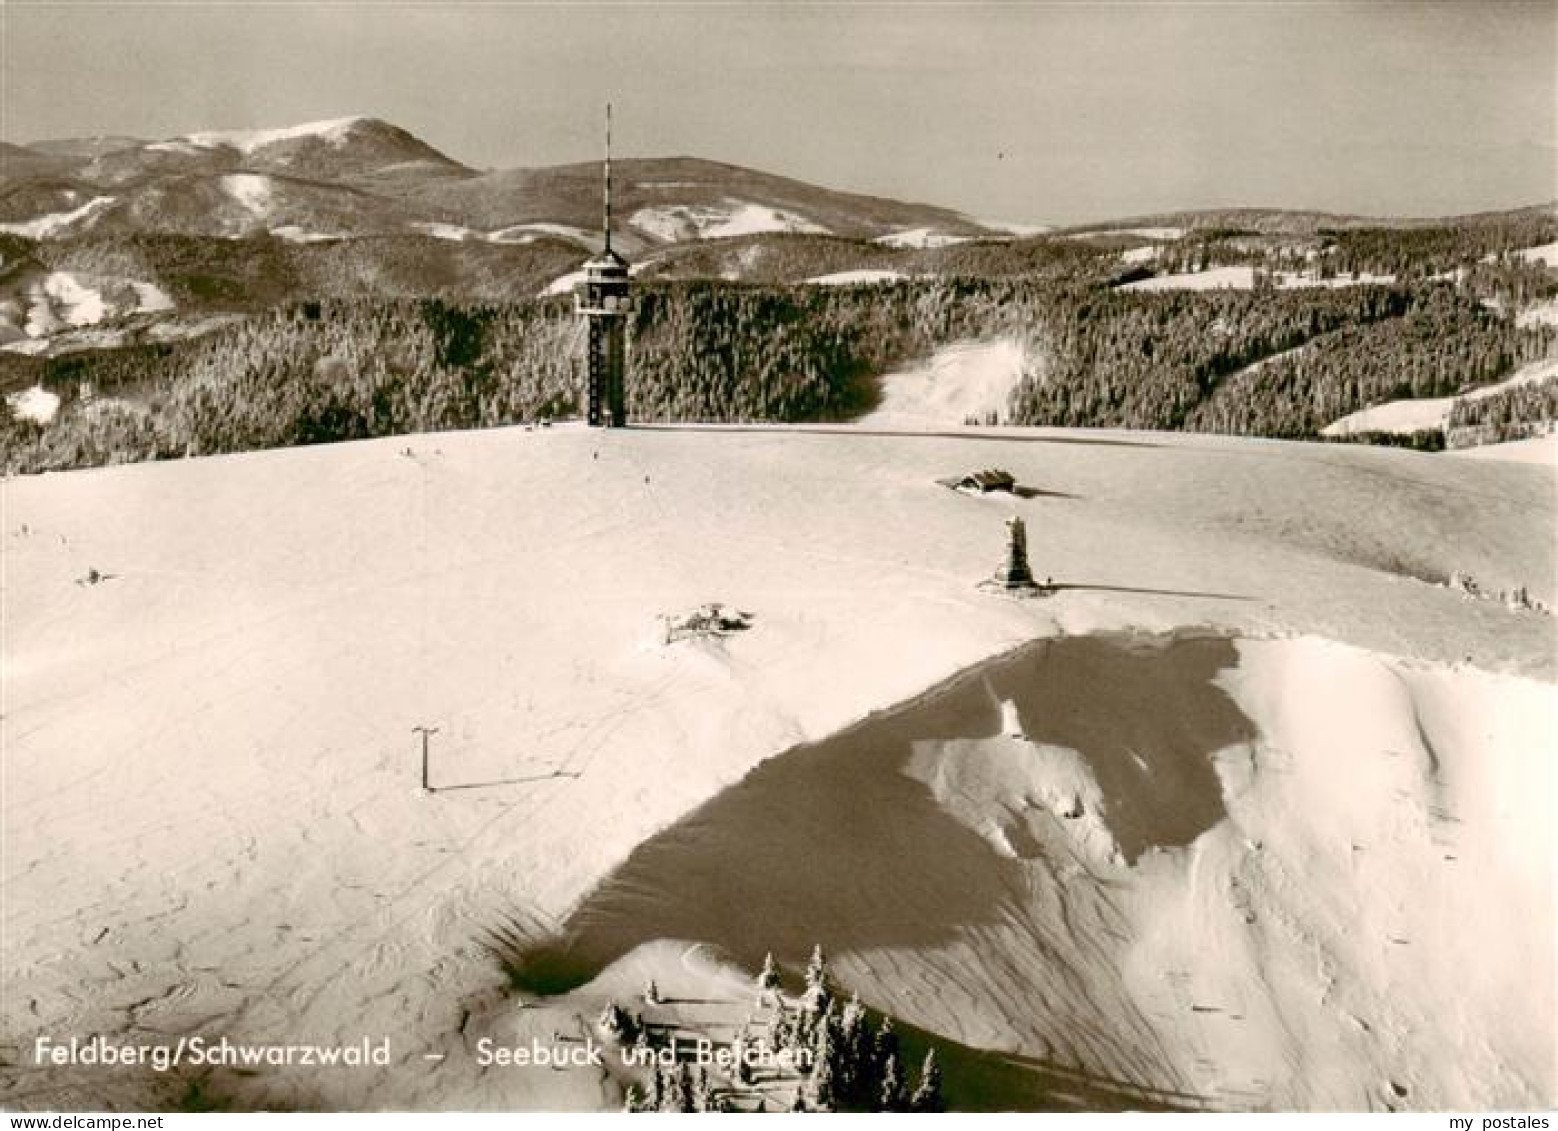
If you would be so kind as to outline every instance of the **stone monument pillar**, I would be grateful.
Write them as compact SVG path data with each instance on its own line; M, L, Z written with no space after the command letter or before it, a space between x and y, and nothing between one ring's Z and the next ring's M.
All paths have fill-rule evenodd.
M1024 590L1037 588L1028 564L1025 525L1019 515L1007 519L1008 537L1008 549L1006 562L996 573L994 580L1008 590Z

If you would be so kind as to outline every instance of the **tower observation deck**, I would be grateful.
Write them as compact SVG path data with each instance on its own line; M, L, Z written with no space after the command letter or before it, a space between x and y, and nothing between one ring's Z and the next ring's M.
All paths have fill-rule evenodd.
M606 111L606 143L603 173L603 246L601 252L584 264L584 278L574 289L576 314L587 324L585 415L589 426L622 427L626 424L626 349L625 320L632 307L629 263L611 248L611 108L609 102Z

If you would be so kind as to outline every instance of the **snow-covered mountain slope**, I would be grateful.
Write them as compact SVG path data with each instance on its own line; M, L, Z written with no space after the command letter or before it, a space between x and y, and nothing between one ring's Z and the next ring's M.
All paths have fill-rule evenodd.
M0 232L35 240L59 238L69 234L77 234L89 228L94 220L115 203L115 198L111 196L97 196L78 206L62 211L45 213L23 222L0 224Z
M846 983L946 1042L953 1095L1130 1107L1169 1093L1220 1106L1551 1106L1551 851L1542 754L1553 747L1554 619L1447 589L1452 570L1553 602L1553 477L1539 468L1400 452L1195 436L1022 430L685 427L602 433L566 428L435 435L18 479L0 485L4 519L4 1029L24 1052L39 1034L266 1042L391 1040L390 1068L175 1071L40 1067L26 1054L0 1081L5 1107L137 1108L199 1101L282 1107L518 1107L607 1104L598 1074L479 1070L473 1040L529 1025L493 957L567 925L579 931L656 844L698 848L681 897L669 875L643 890L653 909L693 915L738 959L769 936L787 963L802 936L829 945ZM1009 734L998 701L977 698L973 729L912 715L905 758L849 742L850 725L1035 638L1055 638L1052 667L1005 689L1024 735ZM743 823L751 783L774 785L807 836L796 861L754 859L753 876L776 876L772 902L696 900L710 868L758 855L785 812ZM1034 571L1057 582L1052 597L1016 601L976 587L1001 560L1011 513L1027 519ZM662 618L714 599L753 613L753 628L719 640L665 642ZM1011 470L1026 496L966 497L935 481L982 466ZM417 726L430 726L434 794L421 794ZM1073 835L1072 797L1095 798L1091 834ZM864 871L865 854L891 851L903 866ZM1465 928L1498 907L1497 938ZM902 915L942 898L920 929Z
M690 239L708 239L776 232L808 234L828 234L826 229L797 213L754 202L727 199L711 205L670 205L638 209L628 218L629 225L663 243L672 243Z
M982 1108L1045 1107L1043 1091L1013 1069L1022 1057L1073 1074L1067 1092L1077 1106L1345 1109L1543 1107L1553 1092L1552 764L1542 743L1554 737L1551 685L1446 670L1313 639L1253 640L1183 631L1176 636L1077 636L1048 642L980 667L912 704L774 760L646 844L571 918L568 955L590 969L659 939L697 939L750 971L769 950L799 964L819 933L841 981L902 1020L945 1037L948 1080L968 1080L970 1048L1014 1058L957 1097ZM1495 940L1463 930L1470 921L1502 924Z
M372 121L361 116L350 116L341 118L304 123L282 128L197 132L168 143L159 143L163 147L176 147L182 143L200 147L228 146L248 155L283 141L315 140L337 147L344 147L354 131Z
M920 228L966 237L990 234L988 230L948 209L838 191L751 169L702 159L682 158L630 158L613 162L614 201L623 249L632 255L649 247L682 240L729 237L762 232L829 233L866 240L895 231ZM486 230L536 222L560 223L595 231L599 226L600 166L594 162L537 169L516 169L430 183L405 197L408 203L455 218L467 226Z

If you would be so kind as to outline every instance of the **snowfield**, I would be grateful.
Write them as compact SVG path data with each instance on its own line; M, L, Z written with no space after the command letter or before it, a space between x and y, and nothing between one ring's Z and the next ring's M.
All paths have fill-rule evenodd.
M768 946L793 971L821 941L844 985L923 1030L944 1050L953 1106L1522 1109L1554 1105L1554 618L1451 591L1451 571L1554 601L1552 473L1501 461L1191 435L864 424L851 427L516 428L431 435L5 480L3 502L3 1020L18 1054L0 1084L7 1109L249 1108L595 1108L619 1106L623 1072L480 1069L477 1040L581 1035L605 996L626 1002L650 975L679 997L662 1016L744 1011L753 953ZM33 1064L34 1038L97 1034L129 1042L391 1042L389 1068L105 1070ZM1058 586L1050 597L1011 600L976 586L1002 560L1006 518L1025 517L1035 572ZM661 620L715 600L753 613L749 631L666 644ZM986 466L1010 470L1023 496L963 496L936 480ZM568 960L544 998L526 957L547 944ZM420 793L417 726L434 727L431 794Z
M927 227L921 227L892 232L876 238L873 242L887 246L898 248L919 249L932 249L967 242L969 237L955 235Z
M1558 470L1558 433L1452 450L1449 454L1453 456L1527 463Z
M25 222L13 223L0 223L0 232L35 240L56 239L89 228L94 220L115 203L117 198L110 196L99 196L72 210L44 215Z
M548 236L565 239L588 247L598 243L598 237L575 226L547 223L531 223L515 225L489 232L483 232L464 226L442 222L412 222L410 228L431 237L455 242L481 241L499 244L527 244Z
M1528 262L1539 262L1548 267L1558 266L1558 241L1544 245L1523 249L1518 253L1519 257Z
M52 421L57 414L61 401L60 396L39 385L35 385L23 391L6 395L6 405L14 418L33 422L45 426Z
M774 232L814 234L827 234L827 229L794 212L765 205L733 199L727 199L717 205L671 205L638 209L629 219L629 225L657 240L668 243L691 239L712 239Z
M146 281L65 271L57 271L21 277L10 297L0 303L0 336L6 340L0 349L22 353L37 353L50 349L54 338L140 314L162 313L174 309L173 299L159 287Z
M206 148L225 146L233 148L246 155L251 155L260 149L277 142L307 138L317 138L336 146L344 145L354 127L366 120L362 115L304 123L288 127L268 129L207 131L187 135L170 141L167 146L178 147L183 143Z
M811 277L805 280L806 283L820 285L866 285L879 283L900 281L908 277L904 273L889 269L854 269Z
M276 226L269 231L271 235L287 242L303 244L352 238L349 233L328 233L314 232L295 224Z
M543 222L531 222L507 227L487 233L485 238L494 243L529 243L545 236L552 236L575 242L587 247L594 247L599 241L599 234L571 225Z
M1558 326L1558 298L1527 307L1516 314L1516 325L1522 327L1530 327L1544 324Z
M223 192L254 217L264 219L275 210L275 185L273 179L262 174L238 173L222 175L219 182Z

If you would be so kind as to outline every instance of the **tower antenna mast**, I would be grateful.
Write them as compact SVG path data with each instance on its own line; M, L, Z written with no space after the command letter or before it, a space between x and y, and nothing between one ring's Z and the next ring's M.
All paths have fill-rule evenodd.
M604 213L603 217L604 233L604 250L608 253L611 249L611 102L606 103L605 134L604 185Z

